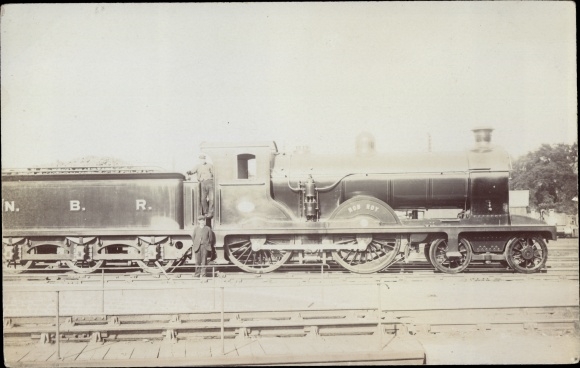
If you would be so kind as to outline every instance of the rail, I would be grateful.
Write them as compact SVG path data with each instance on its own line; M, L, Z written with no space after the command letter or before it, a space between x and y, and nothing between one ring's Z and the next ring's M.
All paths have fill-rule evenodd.
M116 326L107 325L103 327L92 323L87 327L74 328L75 326L68 325L61 326L61 293L73 291L102 291L102 297L101 312L102 320L106 320L105 305L104 301L105 291L118 290L116 291L135 290L127 287L105 287L104 282L101 287L76 290L65 289L61 287L49 292L54 292L55 326L55 339L57 350L57 359L62 360L60 348L62 332L70 332L77 333L88 329L93 331L92 339L100 341L100 330L112 331L123 331L117 315L114 320ZM214 313L219 312L220 316L221 355L225 355L225 320L226 300L225 293L226 285L217 287L214 283L211 287L214 291L214 307L210 310L196 311L197 314L204 313ZM376 305L373 309L377 317L376 319L361 321L356 321L356 324L376 325L379 330L379 349L384 348L383 340L384 331L380 331L382 327L381 315L383 311L381 300L381 289L390 287L385 283L377 282L377 300ZM4 334L5 338L11 334L25 334L31 332L30 328L19 328L14 326L12 319L24 318L4 314ZM193 326L186 324L170 324L163 328L166 340L173 340L176 336L176 330L189 328ZM263 321L257 324L240 321L228 324L228 328L245 329L251 325L253 327L257 325L268 327L268 323ZM287 326L299 326L337 323L333 321L311 321L303 322L301 317L300 320L292 320ZM166 286L160 287L152 287L139 289L152 291L169 289L179 290L191 290L188 286ZM39 331L41 344L50 342L50 335L45 328L32 328ZM136 326L130 326L131 331L147 329L160 329L140 323ZM220 291L220 308L216 310L215 299L215 292L218 287ZM32 293L37 293L39 290L29 290L20 287L17 292ZM243 313L243 311L228 310L228 313ZM336 311L336 307L332 309L324 309L321 311ZM173 316L186 313L169 313ZM349 325L353 323L347 321L344 325ZM180 322L173 318L172 322ZM302 284L295 287L303 287ZM235 286L236 290L241 286ZM273 285L269 287L277 287ZM300 311L296 309L294 312Z
M217 264L213 263L205 266L206 270L211 270L212 275L219 274L223 277L232 275L243 278L266 277L279 279L301 277L310 277L318 272L321 278L329 277L337 275L343 276L348 275L353 278L362 277L379 277L394 276L413 273L417 276L426 275L441 277L455 277L496 276L536 278L564 277L566 276L578 278L578 259L577 250L572 253L569 249L552 249L553 255L547 266L536 274L522 274L504 265L496 264L475 264L459 275L453 275L437 272L427 260L421 257L412 260L408 263L398 260L384 270L371 274L358 274L350 273L340 266L330 263L283 264L277 271L266 273L254 273L241 271L239 267L233 264ZM173 278L184 278L201 266L193 264L186 264L166 267L165 272L161 271L160 265L146 269L138 265L127 266L125 261L125 265L103 266L93 272L77 272L65 267L32 267L20 273L5 272L3 276L4 280L31 279L52 279L56 278L78 280L82 278L89 280L94 278L100 273L120 277L149 278L157 278L161 275L168 279ZM283 270L292 272L279 272Z
M129 276L135 276L139 275L155 277L159 277L162 275L167 279L174 277L180 277L184 274L176 271L190 272L199 269L207 271L211 270L210 274L212 278L222 271L240 271L239 267L233 264L213 264L202 266L198 266L194 264L190 264L171 266L165 268L156 261L156 266L150 268L150 272L137 265L131 266L124 266L100 267L94 272L75 272L74 270L66 268L51 268L53 269L40 268L36 269L32 268L20 273L6 273L3 275L4 279L23 279L36 277L69 277L73 278L84 277L91 277L100 273L103 278L105 271L113 271L106 275ZM330 273L331 268L330 264L322 263L320 264L284 264L279 268L286 269L300 269L309 268L313 270L323 278ZM270 274L274 275L277 273L258 273L242 272L249 277ZM344 273L344 269L339 270Z
M563 324L567 326L578 326L578 305L553 305L518 307L511 306L493 307L426 308L398 309L384 303L385 292L390 289L388 282L379 281L373 284L366 282L348 283L349 286L365 286L371 288L376 284L376 296L365 301L366 308L362 309L328 307L312 309L289 308L267 309L254 308L245 310L236 305L236 292L240 289L254 290L256 285L229 285L224 281L217 285L215 276L213 282L195 283L197 289L213 289L213 306L204 310L197 307L187 310L179 308L169 313L153 314L155 321L164 320L160 323L136 321L141 315L152 316L152 313L109 314L105 307L105 292L118 291L153 291L170 290L191 292L192 284L167 284L136 288L125 285L108 286L103 280L100 286L80 288L67 285L57 285L53 287L9 286L4 288L4 294L14 291L25 293L36 293L41 292L54 295L54 311L53 318L47 315L43 317L55 319L54 327L20 327L14 321L25 318L5 313L4 326L5 338L14 335L30 334L34 331L39 331L41 341L49 343L54 332L58 359L61 360L60 345L63 334L91 333L91 339L99 340L103 332L117 334L126 331L162 331L169 342L177 338L177 331L186 331L194 329L219 330L223 355L226 335L226 330L242 334L251 329L286 328L301 327L309 333L318 334L318 329L331 327L360 328L372 329L377 337L377 342L381 348L387 325L393 326L395 332L417 332L424 325L440 326L446 324L436 319L432 320L437 313L445 315L450 326L467 325L477 325L479 329L489 329L490 323L481 324L481 316L486 313L496 313L500 311L510 317L504 321L495 320L494 324L523 324L527 329L539 324ZM100 321L107 324L99 324L84 315L63 314L61 299L65 292L101 292L101 306ZM324 295L324 284L301 284L286 286L292 288L321 287ZM205 322L202 327L187 315L205 316L196 320ZM265 284L260 288L280 288L275 284ZM337 317L333 320L330 315L318 316L317 312L325 312ZM259 320L251 320L250 314L261 316ZM352 319L337 318L348 313ZM87 325L74 325L79 321L86 321ZM414 314L419 322L409 320ZM332 284L333 287L342 287L346 284ZM63 324L62 318L70 316ZM293 318L281 318L290 314ZM227 291L234 292L229 298ZM254 304L260 305L259 298ZM245 312L247 317L240 318ZM219 294L219 305L216 299ZM264 295L272 296L269 292Z

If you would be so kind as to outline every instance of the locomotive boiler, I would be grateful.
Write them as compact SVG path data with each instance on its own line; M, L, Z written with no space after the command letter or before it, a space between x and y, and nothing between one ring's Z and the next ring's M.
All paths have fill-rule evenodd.
M215 215L212 220L219 256L246 271L260 273L272 271L287 263L334 262L355 273L378 272L423 243L426 257L437 270L448 273L462 272L473 262L505 262L518 272L529 273L542 269L547 261L547 241L556 239L556 228L531 218L510 215L508 206L510 159L506 151L491 144L491 128L476 128L474 132L476 142L474 148L464 153L380 154L375 151L373 137L365 133L357 138L355 155L319 155L304 151L291 154L279 153L275 142L240 144L203 143L200 149L212 159L215 173ZM65 263L79 272L92 272L104 263L136 263L149 272L170 271L173 266L187 262L193 223L200 210L200 184L173 173L81 172L57 173L41 171L3 173L2 191L4 219L3 258L6 268L21 270L38 261ZM419 218L418 214L440 209L455 210L457 216L442 218Z

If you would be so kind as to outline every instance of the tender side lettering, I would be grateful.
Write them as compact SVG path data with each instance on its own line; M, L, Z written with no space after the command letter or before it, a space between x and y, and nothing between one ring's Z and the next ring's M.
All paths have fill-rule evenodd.
M85 209L83 208L81 208L79 200L71 200L70 203L70 211L80 211Z
M3 199L4 206L3 204L4 212L18 212L20 208L16 208L15 203L15 201L4 201Z
M136 210L146 210L146 200L142 199L137 199L136 202Z

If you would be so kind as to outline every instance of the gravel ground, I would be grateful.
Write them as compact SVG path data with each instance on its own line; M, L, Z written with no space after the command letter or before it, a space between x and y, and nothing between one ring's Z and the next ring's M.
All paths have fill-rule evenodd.
M417 335L416 337L423 346L426 354L426 364L431 365L449 365L502 364L578 364L580 355L580 337L575 334L568 334L552 336L548 334L539 332L510 332L504 331L498 332L488 331L484 333L465 333L433 334Z
M33 288L19 284L3 285L3 310L5 316L38 316L54 314L56 289L66 289L60 293L61 315L75 315L98 314L104 310L107 314L158 313L184 313L202 310L219 310L221 303L220 285L213 289L212 284L196 282L165 284L161 281L157 283L152 281L148 286L157 290L143 290L137 285L127 284L125 290L106 290L104 304L101 291L87 291L71 290L71 285L38 285ZM442 280L423 280L419 282L395 282L381 287L381 304L384 309L403 310L407 309L524 307L558 305L579 305L578 281L568 280L522 280L507 282L483 281L467 281L459 277ZM377 285L357 284L328 284L324 285L303 283L283 286L273 284L225 284L225 311L264 310L279 310L296 309L301 310L351 308L376 308L379 291ZM74 286L77 290L86 286ZM180 291L170 287L181 287ZM87 289L94 288L88 285Z

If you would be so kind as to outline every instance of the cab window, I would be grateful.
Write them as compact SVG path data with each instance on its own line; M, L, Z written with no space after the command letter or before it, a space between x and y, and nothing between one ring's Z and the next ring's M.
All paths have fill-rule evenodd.
M241 154L237 156L238 179L254 179L256 175L256 162L255 155L249 154Z

